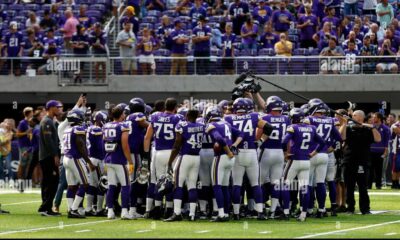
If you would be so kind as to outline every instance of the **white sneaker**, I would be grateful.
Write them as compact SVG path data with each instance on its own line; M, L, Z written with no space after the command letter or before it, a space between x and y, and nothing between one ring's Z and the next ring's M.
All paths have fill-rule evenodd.
M109 209L108 211L107 218L111 220L111 219L115 219L115 215L114 211Z
M126 214L121 214L121 220L132 220L135 218L133 216L128 213L124 213Z
M85 216L85 212L86 213L84 208L78 208L78 213L83 216Z

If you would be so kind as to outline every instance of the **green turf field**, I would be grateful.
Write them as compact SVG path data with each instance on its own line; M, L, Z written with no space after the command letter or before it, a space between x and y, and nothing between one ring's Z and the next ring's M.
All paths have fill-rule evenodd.
M110 221L104 218L68 219L64 210L62 217L43 217L35 213L40 202L40 194L36 193L24 194L0 194L0 200L3 209L11 211L11 215L0 215L0 238L312 238L316 237L321 238L400 238L400 192L384 191L373 191L371 197L371 211L388 210L384 213L364 216L356 214L352 215L341 214L337 217L330 217L322 219L308 219L303 224L292 219L288 222L283 222L271 220L261 222L254 220L233 221L225 223L211 223L207 221L166 223L159 221L146 220L142 219L129 221L114 220ZM66 209L64 200L62 209Z

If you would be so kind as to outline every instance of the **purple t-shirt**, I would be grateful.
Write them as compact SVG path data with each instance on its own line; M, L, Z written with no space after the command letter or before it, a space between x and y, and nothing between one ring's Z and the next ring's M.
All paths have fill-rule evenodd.
M272 17L272 22L274 27L276 31L281 32L286 32L290 28L290 24L281 22L282 20L286 19L290 21L294 21L293 15L287 10L282 10L284 11L278 10L276 11L274 11Z
M308 25L302 28L300 32L300 39L303 40L311 40L314 34L316 33L318 25L318 21L316 17L313 15L309 15L311 16L303 16L299 19L298 23L302 25L308 21L310 21L311 25Z
M33 128L32 135L32 141L31 139L32 147L32 152L38 152L39 150L40 133L40 126L39 124L37 125Z
M326 33L322 30L321 30L317 33L319 37L319 39L318 46L320 50L321 50L326 47L328 47L329 43L329 38ZM332 31L328 34L331 36L335 36L336 38L336 35L334 31Z
M335 119L330 117L316 117L310 116L304 120L304 122L309 124L315 126L317 134L326 142L330 143L333 139L337 141L341 141L342 139L340 134L335 125ZM328 144L324 144L324 146L320 152L323 153L327 153L327 150L329 146ZM311 150L315 150L317 147L318 143L314 142L311 145Z
M378 153L383 153L384 151L388 146L390 135L390 128L383 124L379 125L376 125L377 129L379 132L381 136L381 141L377 143L372 143L371 146L371 152Z
M5 41L4 41L6 45L8 57L17 57L22 47L23 41L23 36L21 32L12 33L10 32L8 33L7 33L5 37Z
M323 17L321 24L321 28L322 28L325 22L330 22L333 30L336 30L340 25L340 19L336 17L325 17L324 19Z
M270 7L268 6L264 6L263 8L259 7L254 8L253 13L253 18L258 21L260 25L262 25L270 20L271 14L272 16L272 11Z
M31 142L29 138L28 139L28 135L24 135L24 136L18 138L18 144L20 148L27 148L31 147ZM20 132L25 132L29 129L29 125L27 120L24 119L20 121L18 126L17 129Z
M264 33L261 37L260 41L262 45L262 48L274 48L275 42L276 44L279 40L279 36L278 35L271 32L267 32L269 33Z
M325 10L325 4L320 2L319 0L313 0L312 9L312 13L316 16L318 17L316 18L323 19L325 17L325 13L324 8Z
M80 135L84 137L86 136L86 129L82 126L74 126L65 130L63 137L64 155L69 158L75 159L79 159L83 157L82 156L79 152L76 143L76 139L77 135Z
M89 144L89 149L88 147L89 153L89 157L95 158L100 160L104 160L105 156L105 152L103 138L103 132L101 127L93 125L88 128L87 137Z
M143 129L139 124L139 122L144 121L146 120L146 116L142 113L138 112L132 114L127 117L126 122L129 126L130 129L129 134L129 144L131 153L135 154L139 154L142 152L145 133L146 129Z
M167 113L162 113L153 117L152 116L151 124L154 130L154 134L155 146L156 150L171 150L173 147L175 140L175 131L174 131L176 126L180 120L179 116L175 114Z
M104 125L103 130L103 137L105 145L106 154L105 161L107 163L125 165L127 164L127 160L124 154L122 147L121 141L123 132L129 132L129 125L124 122L111 122Z
M243 149L255 149L257 148L256 141L256 132L259 120L260 121L261 120L258 114L259 113L249 113L251 114L237 115L230 115L225 117L225 121L226 121L241 132L243 136L243 141L239 144L238 148Z
M302 123L300 124L294 124L289 126L286 131L286 134L282 142L284 150L286 147L290 140L291 144L290 152L292 160L309 160L310 158L309 154L313 151L312 145L319 144L323 147L324 143L323 139L318 135L314 126L307 124Z
M251 30L246 27L246 23L245 25L244 23L241 29L241 32L245 34L246 34L252 31L255 35L253 37L253 35L242 38L242 43L245 44L253 44L257 42L256 38L257 36L258 30L258 26L255 24L254 23Z
M249 6L248 4L244 2L240 2L239 4L233 3L230 5L229 10L229 14L234 16L235 17L241 14L245 14L249 12Z
M202 6L201 6L198 8L194 7L192 7L189 13L189 15L192 20L192 28L196 27L198 22L198 20L200 17L201 16L207 17L207 9Z
M211 38L211 29L209 26L205 26L201 27L200 26L196 26L193 30L192 35L192 37L197 37L210 36ZM202 41L194 44L194 50L197 51L210 51L210 41Z
M172 40L172 47L171 52L175 54L184 54L185 52L185 46L184 42L183 44L176 43L178 42L176 40L181 37L188 37L185 33L185 31L181 29L179 30L175 29L171 32L170 36Z
M263 115L262 119L272 125L273 129L274 128L271 134L268 138L261 146L261 148L276 149L282 149L282 142L284 135L285 137L287 127L290 125L290 121L288 116L283 115L279 116L274 116L270 114L268 114L264 116Z
M194 123L186 121L181 121L176 125L175 130L176 133L180 133L182 136L182 140L183 144L180 150L180 155L199 155L199 153L202 147L203 138L205 130L205 125L200 123Z

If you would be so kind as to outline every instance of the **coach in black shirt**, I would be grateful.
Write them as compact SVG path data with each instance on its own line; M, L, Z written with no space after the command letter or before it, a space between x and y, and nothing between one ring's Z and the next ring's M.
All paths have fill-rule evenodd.
M343 151L344 157L343 161L344 171L344 179L346 187L346 194L347 212L351 214L355 212L355 202L354 195L355 185L357 182L359 194L359 203L361 214L370 214L370 203L367 188L367 184L369 156L370 145L375 142L380 142L381 138L380 133L372 125L364 123L365 115L363 111L358 110L353 113L352 118L358 122L363 123L363 125L358 125L353 122L346 124L347 120L344 118L340 118L342 126L340 131L342 138L345 142Z
M40 131L39 154L39 159L43 174L43 177L41 185L42 203L38 211L43 216L57 216L61 214L52 211L53 201L56 193L59 180L59 172L58 168L59 164L59 141L56 127L53 119L61 114L63 105L59 101L51 100L46 103L46 108L47 114L40 123Z

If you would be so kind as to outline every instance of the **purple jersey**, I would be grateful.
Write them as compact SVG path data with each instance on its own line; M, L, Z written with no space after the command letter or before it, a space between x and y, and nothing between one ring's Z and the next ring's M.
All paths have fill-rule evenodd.
M64 155L69 158L75 159L79 159L83 157L82 156L79 152L76 143L76 139L77 135L80 135L84 137L86 136L86 131L84 127L82 126L74 126L65 130L63 137Z
M176 133L180 133L182 136L182 140L183 144L180 150L180 155L199 155L200 149L201 151L205 128L204 124L198 123L196 122L194 123L186 121L181 121L176 125L175 130Z
M232 144L234 139L238 137L242 137L243 136L239 131L239 130L231 126L228 122L221 120L221 121L209 123L206 128L206 133L210 135L212 139L213 143L213 147L216 142L221 148L221 150L214 150L215 156L219 156L225 154L226 154L226 151L222 152L222 147L226 146L230 147Z
M210 135L206 133L204 133L202 145L202 149L209 149L213 148L213 141ZM201 124L205 125L205 121L203 117L200 117L196 119L196 122Z
M381 136L381 140L380 142L371 144L371 152L378 153L384 153L386 147L387 149L388 147L390 136L390 128L383 124L380 125L375 125Z
M200 17L201 16L207 17L207 9L202 6L201 5L198 9L195 5L193 8L192 7L189 13L189 16L192 20L192 28L196 27L198 22L198 20Z
M88 152L89 150L89 157L95 158L100 160L104 160L105 156L105 152L103 139L103 135L102 128L98 126L92 126L88 127L87 135L87 139L89 143Z
M234 48L233 43L235 42L236 36L234 33L231 33L229 36L225 33L222 37L221 42L222 40L222 44L225 48L225 56L228 57L232 56L232 55Z
M199 37L210 36L211 38L211 29L209 26L205 26L201 27L200 26L196 26L193 30L192 35L192 37ZM210 51L210 41L199 41L201 42L194 43L194 50L197 51L201 52L204 51Z
M184 44L177 43L176 39L183 37L188 37L185 33L185 31L181 29L180 30L176 29L175 29L171 32L170 36L172 40L172 51L170 51L174 54L184 54L185 52L185 44L183 43Z
M122 147L121 141L123 132L130 132L129 125L124 122L111 122L104 125L103 130L103 139L104 139L106 155L105 160L106 163L125 165L127 164L127 160L124 154Z
M260 42L262 46L262 48L274 48L275 42L276 44L279 40L279 36L276 34L269 32L264 34L263 34L260 39Z
M335 125L335 119L330 117L323 116L321 117L316 117L310 116L304 120L304 123L310 124L314 126L315 126L318 135L323 139L325 143L324 146L320 152L325 153L332 143L332 141L341 141L342 139L340 134ZM317 143L312 144L311 150L315 150L317 146Z
M323 18L323 19L321 23L321 28L322 28L325 22L330 22L333 30L335 30L339 27L340 23L340 19L336 17L327 17Z
M324 146L324 142L322 138L318 135L314 126L304 123L300 123L302 124L297 124L291 125L287 128L285 137L282 142L284 150L287 148L287 144L291 141L291 145L290 152L292 160L310 160L310 154L313 150L312 145L319 144L318 150Z
M229 10L229 14L235 17L242 14L247 14L249 11L249 6L248 4L244 2L240 2L239 4L233 3L230 5Z
M21 32L12 33L10 32L6 34L5 38L5 42L7 50L8 57L18 57L18 55L22 47L23 41L23 36Z
M146 129L143 129L139 124L139 122L144 121L146 120L146 116L142 113L138 112L132 114L127 117L126 122L129 126L130 129L129 134L129 142L130 150L132 154L139 154L142 152L145 133Z
M259 27L255 24L254 23L251 29L248 29L246 26L246 24L242 24L244 25L241 28L241 33L246 34L250 33L248 32L253 32L253 35L252 35L242 38L242 43L245 44L255 44L257 42L256 37L257 39L258 28Z
M147 39L142 41L143 45L139 48L141 54L144 55L148 55L146 56L153 54L153 51L156 46L157 46L157 42L155 38L151 37Z
M39 124L37 125L33 128L32 134L32 138L31 143L32 141L32 152L37 152L39 151L40 131L40 126Z
M284 20L293 21L294 21L293 15L287 10L282 10L284 11L278 10L273 13L272 20L273 25L276 31L281 32L286 32L290 28L290 24L289 23L285 23Z
M18 138L18 144L20 148L24 148L31 147L31 142L27 134ZM29 125L27 120L25 119L24 119L20 121L18 126L17 129L20 132L25 132L29 130Z
M174 130L176 126L180 120L178 116L174 114L168 113L162 113L153 117L152 118L151 124L154 130L155 142L155 146L156 150L171 150L173 147L175 140L175 132Z
M256 131L259 121L261 120L258 114L259 113L249 113L251 114L239 115L230 115L226 117L225 118L225 122L226 121L241 132L242 132L243 136L243 141L239 144L238 148L241 149L255 149L257 148L256 139Z
M260 25L264 25L264 23L268 22L272 14L272 11L270 7L269 6L265 6L263 7L255 7L253 11L253 18L258 21Z
M289 119L288 116L283 115L279 116L274 116L270 114L263 116L262 119L272 125L273 129L273 130L268 138L261 146L261 148L276 149L282 149L282 142L284 135L285 137L287 127L291 124Z

